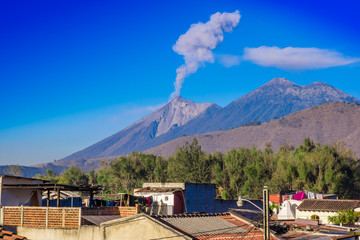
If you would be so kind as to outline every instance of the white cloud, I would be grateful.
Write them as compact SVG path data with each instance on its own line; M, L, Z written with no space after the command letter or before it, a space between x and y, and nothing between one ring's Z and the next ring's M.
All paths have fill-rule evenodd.
M226 54L218 54L215 56L218 62L222 65L228 68L234 66L239 65L241 61L241 56Z
M345 56L337 51L325 49L311 48L305 48L289 47L283 48L275 47L262 46L257 48L244 48L244 55L242 59L247 60L259 65L267 67L276 67L282 69L293 69L297 70L312 69L320 69L332 67L345 65L357 62L359 62L360 60L359 58L354 58Z
M185 78L191 74L196 72L198 68L207 62L214 63L214 58L212 50L216 48L218 44L222 42L224 37L224 32L231 32L238 24L241 17L237 9L235 12L231 13L224 12L224 13L217 12L211 16L209 21L205 23L192 24L187 32L180 36L173 48L174 51L180 55L184 56L185 63L176 69L177 75L174 83L175 91L169 96L172 98L180 95L180 90Z

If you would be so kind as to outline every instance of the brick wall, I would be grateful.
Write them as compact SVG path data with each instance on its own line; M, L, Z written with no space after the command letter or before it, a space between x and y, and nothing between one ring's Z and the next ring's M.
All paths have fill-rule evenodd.
M82 215L120 215L121 217L125 217L134 215L138 213L138 207L105 207L87 208L65 207L29 207L25 206L23 207L3 207L1 210L1 220L4 226L13 226L32 227L55 228L78 228L80 224L80 219L78 218Z
M83 216L92 215L120 215L121 217L125 217L135 215L138 213L138 208L136 207L85 207L87 208L82 208L82 214Z
M12 226L35 227L63 228L75 228L79 227L79 220L81 208L75 208L39 207L2 207L2 220L4 226Z

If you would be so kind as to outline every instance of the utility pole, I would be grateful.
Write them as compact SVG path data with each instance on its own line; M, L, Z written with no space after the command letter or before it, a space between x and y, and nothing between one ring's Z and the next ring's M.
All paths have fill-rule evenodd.
M267 187L268 186L264 186L263 193L263 222L264 236L264 240L270 240L269 220L269 191Z

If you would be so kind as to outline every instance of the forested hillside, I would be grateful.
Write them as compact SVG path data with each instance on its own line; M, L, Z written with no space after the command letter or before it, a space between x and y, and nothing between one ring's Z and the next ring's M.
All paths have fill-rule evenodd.
M181 147L167 160L161 157L150 154L136 153L113 160L108 163L104 161L101 168L87 173L74 166L59 176L54 174L50 171L45 175L36 177L62 183L78 185L83 184L97 184L103 186L107 193L130 192L137 187L141 187L143 182L181 182L214 183L218 185L218 196L226 199L230 198L234 199L239 195L257 198L261 197L263 185L268 185L271 193L277 193L282 190L310 190L329 193L335 193L344 198L358 198L360 191L360 176L359 159L355 158L353 153L341 144L331 146L312 143L311 139L305 139L303 143L295 149L293 146L285 145L280 148L278 152L273 152L269 144L263 151L256 148L240 148L231 150L224 153L205 153L198 144L196 137L191 143L187 142Z

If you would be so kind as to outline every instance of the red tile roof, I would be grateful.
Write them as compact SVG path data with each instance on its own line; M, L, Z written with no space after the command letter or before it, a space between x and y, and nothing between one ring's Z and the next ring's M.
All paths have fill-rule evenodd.
M335 212L345 210L353 210L358 207L360 207L360 201L358 200L353 200L333 199L306 199L302 201L302 202L297 208L297 210L304 211L326 211Z
M5 229L0 228L0 239L15 240L25 240L28 238L21 236L17 235L14 233L10 231L6 231Z

